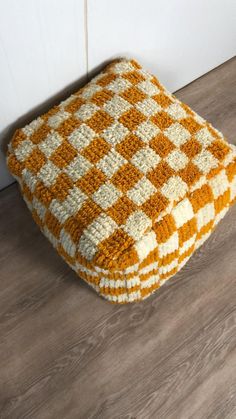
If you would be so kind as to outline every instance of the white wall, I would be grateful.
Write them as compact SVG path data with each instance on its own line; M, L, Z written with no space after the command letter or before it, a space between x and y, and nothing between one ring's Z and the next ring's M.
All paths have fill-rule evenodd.
M160 78L172 92L235 55L236 37L236 0L86 0L10 0L6 1L0 0L0 84L1 88L0 101L0 143L4 149L6 144L15 128L23 125L64 95L58 93L70 85L69 92L78 87L79 83L74 82L83 80L87 73L93 74L93 70L114 57L126 55L137 59ZM5 158L3 152L0 156L0 187L4 187L12 181L5 167Z

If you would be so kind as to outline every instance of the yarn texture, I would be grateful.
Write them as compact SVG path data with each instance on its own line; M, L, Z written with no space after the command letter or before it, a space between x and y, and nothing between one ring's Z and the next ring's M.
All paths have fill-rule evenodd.
M124 303L143 300L183 267L192 254L208 237L236 198L236 147L228 144L221 133L173 95L152 75L141 67L135 60L121 59L113 62L83 88L23 128L17 130L9 146L7 159L9 170L19 183L25 201L34 219L45 235L72 269L101 295L113 303Z

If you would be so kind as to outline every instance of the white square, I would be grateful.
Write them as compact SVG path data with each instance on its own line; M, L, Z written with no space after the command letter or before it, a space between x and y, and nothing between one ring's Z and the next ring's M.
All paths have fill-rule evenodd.
M77 187L75 186L71 189L70 189L66 198L62 203L63 211L65 211L71 216L76 214L81 208L84 203L87 199L87 196Z
M161 190L162 194L166 197L171 201L176 201L183 197L186 193L188 189L188 187L186 183L178 176L173 176L168 179L168 181L162 186Z
M48 126L55 129L56 128L58 128L61 123L70 117L71 114L63 110L58 110L60 111L48 118L47 123Z
M47 161L41 168L38 174L38 178L48 187L50 187L55 181L57 177L60 173L61 172L59 168L52 163L51 161Z
M156 235L154 232L155 231L151 231L148 233L140 240L135 244L135 248L139 257L140 262L144 260L148 255L150 252L154 250L157 246Z
M150 121L145 121L139 125L135 133L138 136L146 143L150 142L152 138L156 136L160 131L160 129Z
M39 128L43 125L44 121L41 117L38 117L38 118L32 121L32 122L21 129L24 134L28 137L29 137Z
M204 226L208 224L208 222L209 222L214 219L215 215L215 210L214 205L213 203L209 203L207 204L197 212L196 216L197 220L197 225L198 231Z
M145 80L137 84L137 86L141 91L149 96L151 96L156 95L160 93L160 89L154 84L150 81L149 80Z
M176 207L173 208L172 213L173 216L175 220L176 227L179 228L194 217L194 214L192 206L188 198L184 198Z
M108 182L107 182L101 186L100 187L93 195L92 197L95 202L103 209L105 210L112 206L119 198L122 194L112 183Z
M204 148L201 152L194 157L193 162L200 170L203 174L207 174L210 170L217 167L218 163L217 159L207 150L205 149Z
M113 149L106 155L101 159L99 161L96 166L109 178L111 178L116 171L124 164L127 162L120 154Z
M132 156L131 163L139 169L142 173L147 174L147 173L155 168L161 160L160 156L151 148L148 146L139 150Z
M82 98L87 100L91 98L93 95L102 90L102 87L94 83L91 83L84 88L83 89L81 93L81 96Z
M92 140L96 135L96 133L89 127L85 124L83 124L78 128L76 129L69 135L68 140L73 147L79 151L89 145Z
M185 153L181 152L181 151L177 149L168 154L168 156L166 159L166 160L169 165L173 170L178 171L184 168L187 164L189 160Z
M28 158L36 146L28 139L25 140L23 140L14 151L15 154L17 158L20 162L22 162Z
M52 200L50 204L49 208L51 212L57 219L60 223L60 224L64 224L67 219L78 212L87 198L83 192L78 188L74 186L69 192L66 198L63 202L60 202L55 199Z
M83 121L87 121L86 120L91 118L99 109L100 108L96 105L92 103L85 103L87 104L82 105L77 112L74 113L75 117L78 118Z
M67 98L68 99L63 100L60 104L60 109L63 109L78 97L76 94L72 94L72 95Z
M229 185L228 178L225 172L225 171L226 170L222 171L217 175L213 178L209 180L209 183L211 187L213 192L214 198L218 198L220 196L224 194L224 192L228 190L229 189Z
M176 103L172 103L166 110L165 108L165 112L169 114L173 119L177 120L182 119L187 117L187 113L186 112L183 108L180 103L174 102Z
M111 116L117 118L118 118L129 109L131 108L131 104L121 97L115 95L110 101L106 102L104 106L103 107L106 112Z
M155 115L156 113L161 111L161 106L157 104L157 102L151 98L148 98L144 100L139 102L135 105L138 110L146 116L149 117Z
M134 187L127 192L127 196L137 205L141 205L149 199L151 195L158 191L157 190L153 184L147 179L144 177L138 181L134 186Z
M114 146L119 143L129 134L129 130L122 124L118 122L115 122L115 123L111 125L106 129L105 129L101 135L107 142Z
M124 92L127 89L133 85L127 80L121 77L118 77L108 85L106 87L107 89L112 91L113 92L117 94Z
M75 182L83 176L92 166L92 164L86 159L81 155L79 154L64 168L64 172Z
M186 142L191 136L189 132L181 125L177 122L168 127L164 132L164 133L176 146L180 146Z
M214 139L214 138L211 134L207 128L207 127L200 129L195 135L196 139L204 146L206 147L210 145Z
M62 144L63 140L63 138L55 131L49 134L48 134L45 140L38 144L39 149L44 153L47 158L49 158L58 147Z
M116 223L112 218L107 215L103 213L97 217L84 231L82 236L84 236L90 240L97 246L104 240L113 234L113 233L118 227Z
M62 246L67 254L71 257L75 257L76 251L76 245L72 240L70 235L67 231L62 228L60 232L60 241Z
M136 241L140 239L147 230L149 228L152 226L152 222L150 218L142 211L141 210L137 210L130 215L126 221L126 223L123 228L126 233L130 236Z
M128 72L134 71L135 68L132 65L130 61L122 61L117 63L113 66L112 71L116 74L122 74Z
M158 251L160 258L161 258L173 252L179 248L179 240L178 233L177 231L172 234L172 236L164 243L159 243L158 247Z

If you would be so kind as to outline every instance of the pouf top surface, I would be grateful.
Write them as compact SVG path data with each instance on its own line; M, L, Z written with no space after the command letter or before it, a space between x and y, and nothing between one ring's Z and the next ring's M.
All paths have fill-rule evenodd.
M26 196L34 193L34 203L38 210L34 214L40 224L40 204L44 209L44 224L52 237L51 241L60 239L68 256L77 253L78 260L82 263L91 263L106 269L123 269L138 263L141 250L139 243L148 232L155 231L155 224L170 213L175 225L181 225L191 219L198 204L193 192L209 182L232 158L233 148L225 142L220 133L188 107L167 91L157 79L146 71L134 60L121 59L114 62L84 87L54 108L17 132L10 146L10 152L14 152L14 156L9 158L9 166L14 174L22 176ZM206 189L201 199L208 201L209 189ZM183 200L183 211L173 209Z

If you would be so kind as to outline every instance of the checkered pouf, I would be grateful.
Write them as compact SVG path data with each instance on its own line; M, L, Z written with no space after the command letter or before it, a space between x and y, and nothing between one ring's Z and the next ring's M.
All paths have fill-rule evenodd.
M181 268L193 253L209 236L215 226L225 214L236 195L236 152L234 147L226 143L221 133L166 90L156 78L144 70L135 60L116 60L84 87L57 106L25 127L17 131L9 146L8 165L11 172L19 182L23 196L35 220L45 235L70 266L100 294L112 302L124 303L143 299L148 296Z

